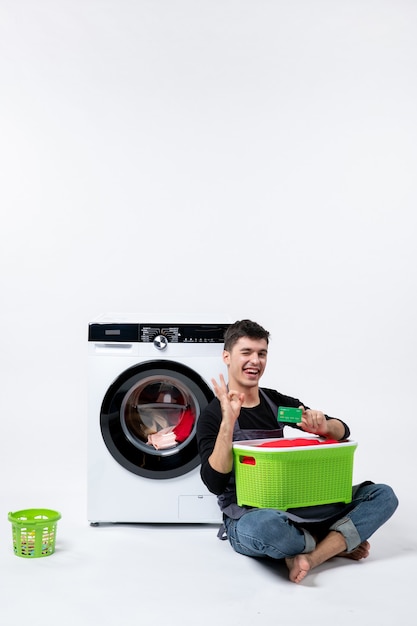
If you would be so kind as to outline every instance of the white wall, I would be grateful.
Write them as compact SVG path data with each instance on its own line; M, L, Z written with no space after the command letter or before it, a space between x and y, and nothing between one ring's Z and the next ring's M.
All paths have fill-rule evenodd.
M4 508L29 505L22 496L29 487L43 493L84 489L86 404L86 342L88 320L105 311L156 311L165 317L203 311L214 319L252 317L268 328L272 334L269 369L263 383L302 398L306 403L347 419L360 446L356 454L356 477L393 483L407 511L407 486L416 467L412 436L415 419L416 281L415 210L416 201L417 5L411 0L36 0L0 0L1 266L1 455L11 493Z

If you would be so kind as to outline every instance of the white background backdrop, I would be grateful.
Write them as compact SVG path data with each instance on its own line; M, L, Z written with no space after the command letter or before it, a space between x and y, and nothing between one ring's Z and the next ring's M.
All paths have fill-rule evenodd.
M397 524L406 527L413 502L408 491L415 483L416 287L417 257L415 239L417 128L417 4L411 0L138 0L0 0L1 386L0 396L2 488L1 513L30 506L49 506L69 515L66 504L70 495L82 520L84 515L87 402L87 323L105 311L148 312L173 321L195 312L219 321L252 317L271 331L270 363L263 384L299 397L311 406L346 419L359 446L355 456L355 478L392 483L401 500Z

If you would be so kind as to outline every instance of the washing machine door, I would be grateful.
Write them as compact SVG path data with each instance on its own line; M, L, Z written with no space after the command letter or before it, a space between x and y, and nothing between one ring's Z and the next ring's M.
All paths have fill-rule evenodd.
M152 479L166 479L186 474L199 465L200 461L197 448L196 433L196 426L200 413L213 397L213 392L199 375L189 367L177 362L159 360L140 363L125 371L118 377L107 391L102 404L100 416L100 423L103 439L110 453L118 463L131 472Z

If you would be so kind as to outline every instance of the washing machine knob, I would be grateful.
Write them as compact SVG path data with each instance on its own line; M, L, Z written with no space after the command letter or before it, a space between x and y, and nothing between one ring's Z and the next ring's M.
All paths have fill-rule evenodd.
M168 339L163 335L157 335L154 339L153 343L156 349L160 350L164 350L167 348L168 344Z

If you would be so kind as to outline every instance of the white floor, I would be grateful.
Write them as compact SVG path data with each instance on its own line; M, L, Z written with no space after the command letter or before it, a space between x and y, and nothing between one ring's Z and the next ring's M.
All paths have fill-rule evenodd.
M30 503L24 493L10 492L3 498L0 525L0 623L5 626L49 626L72 624L82 626L119 624L124 626L167 623L193 626L221 621L230 626L282 623L311 624L336 623L340 626L365 625L392 626L398 622L407 626L415 625L414 596L417 544L410 519L412 506L403 504L395 515L371 540L371 555L366 561L356 562L338 558L314 570L300 586L289 582L285 566L236 555L227 543L216 538L217 527L208 525L104 525L91 528L85 516L85 489L82 479L78 484L58 478L62 488L53 488L49 496L32 489ZM7 518L8 510L34 506L35 499L42 506L60 510L62 518L58 523L55 554L44 558L28 559L15 556L12 549L11 526Z

